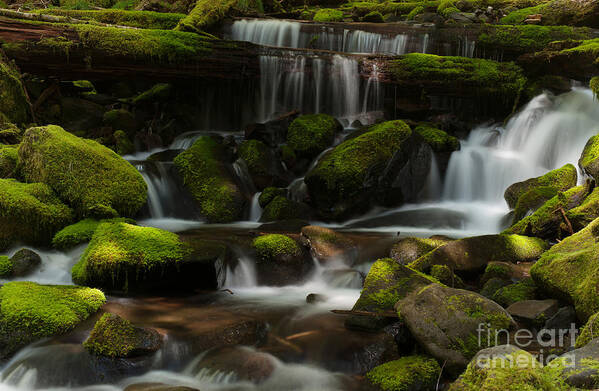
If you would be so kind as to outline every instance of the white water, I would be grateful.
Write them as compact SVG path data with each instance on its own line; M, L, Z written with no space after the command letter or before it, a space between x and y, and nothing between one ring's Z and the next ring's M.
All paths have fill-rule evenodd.
M261 194L261 192L257 192L253 195L250 206L249 221L258 222L262 214L262 208L259 203L259 198Z
M382 34L369 32L361 30L337 29L331 27L321 26L317 32L302 31L302 23L289 21L245 19L235 21L231 27L230 33L225 38L241 41L247 41L262 45L292 48L308 48L348 53L374 53L400 55L409 52L427 52L428 33L417 33L413 38L414 43L408 48L409 34Z

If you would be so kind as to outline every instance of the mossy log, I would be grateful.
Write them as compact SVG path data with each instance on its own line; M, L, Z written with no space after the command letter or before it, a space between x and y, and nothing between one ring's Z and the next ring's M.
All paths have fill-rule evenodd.
M0 16L0 43L3 51L20 66L22 71L40 75L50 75L60 77L88 79L114 79L123 77L173 79L181 79L185 80L206 78L239 79L259 76L258 47L250 43L223 41L207 35L167 30L149 30L109 27L85 24L50 23L20 19L8 18Z

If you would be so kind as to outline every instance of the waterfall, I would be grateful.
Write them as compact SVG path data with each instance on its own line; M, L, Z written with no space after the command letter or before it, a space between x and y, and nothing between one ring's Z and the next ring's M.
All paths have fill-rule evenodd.
M253 260L247 256L239 253L238 263L234 269L227 267L225 283L225 287L230 288L248 288L257 286L257 278L255 266Z
M462 142L461 150L453 154L449 162L443 195L445 200L462 201L483 201L503 204L503 194L506 188L516 182L544 174L548 171L562 166L567 163L576 165L584 146L589 138L597 133L597 123L599 119L599 107L593 100L592 92L585 89L576 89L571 92L556 97L549 94L543 94L536 97L519 113L509 120L506 127L482 126L472 131L468 139Z
M264 55L260 57L261 80L260 85L260 97L257 109L259 121L264 122L272 118L277 114L294 110L306 113L328 113L350 123L355 120L364 120L368 110L378 111L382 102L382 91L378 86L378 71L375 71L367 81L361 80L357 60L339 55L334 55L329 62L321 58L298 55L284 57Z
M181 202L178 187L169 173L168 169L173 163L144 161L145 162L137 162L136 167L142 176L147 185L148 191L148 196L147 201L151 219L162 219L166 217L172 217L176 216L179 209L178 204Z
M258 222L262 214L262 209L259 203L259 198L262 193L261 192L257 192L253 195L250 206L249 220L251 221Z

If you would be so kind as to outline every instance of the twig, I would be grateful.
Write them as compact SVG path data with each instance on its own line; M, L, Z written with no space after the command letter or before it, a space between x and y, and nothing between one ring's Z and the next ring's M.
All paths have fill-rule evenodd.
M561 207L557 209L560 212L563 219L567 226L569 234L572 235L574 234L572 225L568 218L567 217L563 208Z

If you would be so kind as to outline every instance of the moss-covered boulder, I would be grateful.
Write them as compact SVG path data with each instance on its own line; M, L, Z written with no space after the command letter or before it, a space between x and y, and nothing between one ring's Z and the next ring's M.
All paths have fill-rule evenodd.
M27 275L34 271L42 262L41 258L38 254L31 250L25 248L16 252L12 257L4 256L0 256L0 278L7 278L22 277Z
M551 361L545 369L565 385L562 389L571 389L575 390L584 389L588 389L593 390L599 388L599 338L594 338L583 346L570 351Z
M273 151L265 144L261 141L252 139L243 141L238 148L239 157L245 162L249 173L256 188L260 190L267 188L269 186L278 185L283 182L280 178L282 169Z
M576 338L575 347L580 348L588 344L592 340L599 337L599 313L596 313L591 316L585 324L580 330L580 335Z
M487 298L492 299L494 294L500 289L506 286L511 284L510 282L500 278L494 277L485 281L482 287L479 292L483 296Z
M532 189L542 187L552 187L556 189L556 191L565 191L575 186L577 182L577 172L575 167L571 164L567 164L540 177L533 178L513 184L506 189L504 196L510 208L515 208L520 197Z
M479 338L479 335L486 335L489 331L494 337L497 330L506 330L514 327L515 323L509 314L498 304L474 292L446 287L438 284L431 284L422 288L412 291L409 295L398 302L396 308L413 336L428 354L445 363L445 369L454 376L458 375L467 365L469 361L478 351L487 347L489 342L484 338Z
M492 261L494 262L489 262L481 278L481 282L485 282L493 278L498 278L507 281L519 281L529 277L530 269L532 263L522 262L516 264L509 262L504 262Z
M286 198L287 194L287 189L282 188L270 187L266 187L261 193L259 197L259 205L263 208L267 206L275 197L282 196Z
M551 371L545 370L540 362L531 354L512 345L500 345L480 351L468 365L466 371L450 386L449 391L489 391L512 390L565 390L564 383Z
M260 221L265 222L269 222L283 220L301 219L306 220L310 218L311 214L311 210L309 206L303 203L294 201L282 196L277 196L265 206L261 217Z
M432 265L430 272L431 277L437 280L443 284L455 288L464 288L465 286L463 280L452 271L451 268L446 265Z
M542 186L538 187L535 187L521 195L518 199L514 209L512 224L516 223L535 212L537 210L553 197L557 195L558 191L555 187L549 186Z
M596 219L584 229L558 243L541 256L531 269L531 276L534 280L536 286L547 296L565 300L573 304L580 320L585 320L595 313L599 311L599 286L597 282L599 278L599 264L598 260L599 248L599 219Z
M118 130L113 133L114 144L115 148L114 150L120 155L134 154L135 148L128 135L122 130Z
M252 243L252 248L255 250L256 256L257 275L259 284L276 285L288 285L302 281L310 270L313 265L311 260L296 241L288 236L280 234L268 234L257 237Z
M460 146L459 140L455 137L448 134L444 131L428 125L419 125L413 130L423 138L428 145L432 148L434 152L440 153L447 152L452 152L458 150Z
M560 209L563 209L565 213L570 210L580 205L588 195L589 191L587 186L576 186L564 192L560 192L544 204L531 215L524 218L503 232L505 234L513 234L534 236L550 240L557 238L561 236L561 226L564 220Z
M366 374L366 379L376 390L387 391L425 391L435 389L441 370L436 360L425 356L407 356L394 361L391 361L378 366L371 370Z
M426 272L434 265L448 265L453 271L470 272L483 271L491 261L502 261L516 263L537 260L549 246L544 240L540 239L517 235L502 235L486 235L466 238L449 242L424 255L409 265L415 269Z
M422 142L422 138L416 137L403 121L396 120L381 123L373 126L364 131L359 131L325 155L311 171L306 174L305 179L311 201L324 218L338 219L361 212L377 203L388 204L396 204L414 199L423 186L430 167L430 147Z
M103 222L126 222L131 224L135 224L134 220L124 218L120 218L105 220L99 220L88 218L66 227L55 234L52 240L52 246L57 249L61 250L65 250L90 241L97 227Z
M301 228L300 242L309 249L312 256L321 262L334 261L349 261L348 264L352 263L351 261L356 252L356 247L354 242L346 236L331 229L314 225L310 225Z
M390 253L390 257L402 265L406 265L414 261L429 252L451 241L450 239L440 238L428 238L408 237L400 240L392 246Z
M220 0L216 1L204 0L197 0L195 6L187 16L180 20L175 29L181 31L201 33L204 31L208 31L214 28L227 16L240 15L248 13L254 14L257 13L264 13L264 2L255 0L248 1L230 0Z
M138 126L135 118L132 113L124 109L114 109L104 113L103 118L103 122L105 126L109 126L114 130L122 130L131 135L137 130Z
M586 197L582 203L578 206L569 210L566 214L575 232L580 230L585 227L598 217L599 217L599 187L595 187L592 193Z
M599 135L595 135L589 139L587 143L584 148L578 163L581 169L588 175L592 177L595 181L599 183Z
M536 299L536 287L532 279L528 278L519 282L502 287L493 294L492 299L503 306L508 307L517 302Z
M505 24L520 24L524 23L528 16L538 14L542 15L540 23L546 26L584 26L588 27L599 28L599 4L592 0L585 0L573 2L568 0L549 0L551 1L530 2L530 7L515 10L500 20Z
M55 233L73 221L73 211L61 201L50 187L41 183L24 184L11 179L0 179L0 249L5 249L14 243L18 242L41 246L49 244Z
M78 263L72 268L72 276L75 283L82 285L101 287L112 290L129 291L149 290L158 287L177 286L175 281L179 272L184 277L183 261L193 253L191 247L180 240L176 234L156 228L135 226L124 222L104 222L99 225L94 232L90 243ZM185 288L181 280L180 288Z
M287 145L293 149L296 155L311 158L316 156L334 143L336 133L342 130L341 124L332 116L325 114L310 114L303 115L293 120L288 129L287 136Z
M5 178L12 178L16 177L17 172L17 168L18 154L16 146L0 144L0 179Z
M363 22L372 23L382 23L384 22L384 18L382 14L380 12L376 11L372 11L364 16L362 19Z
M136 214L146 202L147 194L147 186L140 174L133 166L111 150L94 141L79 138L56 126L50 126L31 128L26 131L19 149L19 163L21 172L26 181L46 183L57 193L62 200L72 206L80 217L114 217L118 214L128 216Z
M2 114L11 122L18 124L25 124L30 121L31 113L31 108L19 72L15 67L6 57L3 52L0 52L0 114Z
M183 180L184 184L189 190L196 201L202 214L212 223L225 223L239 219L243 211L244 199L239 188L226 165L226 148L214 138L207 136L202 136L194 143L192 147L178 155L174 160L176 166Z
M393 311L394 305L401 299L405 297L411 292L421 288L437 281L431 277L416 271L408 267L402 265L390 258L384 258L376 261L372 266L365 280L363 289L358 300L353 306L353 310L358 311L365 311L377 313L381 313L380 317L353 315L347 318L345 323L346 327L353 329L359 329L371 331L380 329L388 323L388 319L385 316L385 312Z
M100 356L104 356L112 358L125 358L146 355L156 352L161 346L163 341L162 337L156 330L134 326L130 321L126 320L115 314L109 313L105 313L96 323L88 338L84 341L83 346L91 353Z
M0 359L4 360L24 346L39 339L65 333L71 330L78 324L99 309L105 301L104 293L96 289L74 286L58 286L40 285L30 282L9 282L0 287Z
M343 12L340 10L329 8L323 8L319 9L313 17L313 21L318 22L339 22L343 20Z

